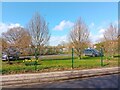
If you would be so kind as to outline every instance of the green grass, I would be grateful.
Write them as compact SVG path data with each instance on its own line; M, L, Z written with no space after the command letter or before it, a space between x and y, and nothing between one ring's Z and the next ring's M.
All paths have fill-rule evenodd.
M2 70L0 70L2 74L9 74L24 73L40 72L49 72L54 71L67 70L71 70L72 64L72 62L71 57L65 56L64 57L60 57L56 59L55 58L51 59L43 59L38 61L37 69L35 72L35 67L34 65L28 66L25 65L22 60L16 61L10 61L14 64L8 65L6 61L2 62ZM80 61L76 56L74 59L74 69L86 69L97 68L101 68L100 59L100 57L83 57ZM110 60L106 60L105 56L104 59L104 66L102 67L107 67L118 66L118 59L116 58L114 58Z

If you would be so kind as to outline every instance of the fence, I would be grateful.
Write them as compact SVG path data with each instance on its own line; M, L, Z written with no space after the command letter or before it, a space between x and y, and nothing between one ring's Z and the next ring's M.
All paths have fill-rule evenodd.
M105 67L118 66L118 59L116 58L114 58L109 62L108 63L105 57L94 57L82 56L82 57L81 61L74 52L72 48L72 52L71 54L67 54L51 55L45 55L39 56L37 62L36 60L33 55L32 57L31 55L31 60L28 60L28 62L24 60L19 60L11 61L10 60L11 64L8 64L7 61L3 61L2 64L2 70L0 70L2 74L8 74L19 73L23 73L40 72L44 72L59 71L63 70L80 69L85 69L98 68ZM28 63L30 64L26 64L26 62Z

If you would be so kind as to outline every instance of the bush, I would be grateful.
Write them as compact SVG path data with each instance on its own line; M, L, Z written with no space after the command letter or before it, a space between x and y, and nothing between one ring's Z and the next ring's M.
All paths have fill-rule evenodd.
M26 66L31 65L37 65L38 64L38 60L23 60L23 62L24 62Z

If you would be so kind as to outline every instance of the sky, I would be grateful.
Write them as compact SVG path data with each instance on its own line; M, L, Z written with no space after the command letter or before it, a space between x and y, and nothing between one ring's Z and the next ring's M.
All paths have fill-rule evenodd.
M118 3L116 2L73 2L50 2L3 2L2 5L2 22L0 22L0 34L2 34L2 32L5 32L10 28L19 26L26 27L26 26L32 17L35 13L35 12L39 12L39 14L45 18L45 19L49 24L49 28L51 36L49 43L50 45L55 46L63 42L68 42L68 38L67 38L70 31L77 19L81 18L86 24L87 25L90 32L90 38L93 43L96 43L99 39L103 37L103 33L110 23L117 24L118 18Z

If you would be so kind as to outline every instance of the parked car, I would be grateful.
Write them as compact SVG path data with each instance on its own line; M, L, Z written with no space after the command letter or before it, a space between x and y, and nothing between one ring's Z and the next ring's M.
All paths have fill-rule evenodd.
M7 53L3 52L2 55L2 60L8 60L8 56Z
M23 54L17 49L13 47L7 49L3 52L2 53L2 60L22 60L26 59L30 60L31 58L28 56L22 56L21 58L21 54Z
M5 52L3 52L2 55L2 60L9 60L7 59L11 60L15 60L20 58L19 57L16 53L14 54L8 54Z
M85 49L84 52L85 56L90 56L94 57L101 56L101 52L98 51L98 50L91 48L87 48L89 49Z
M16 48L10 48L6 49L3 53L2 51L2 60L9 60L7 59L11 60L14 60L19 59L20 54L20 50L19 52Z

